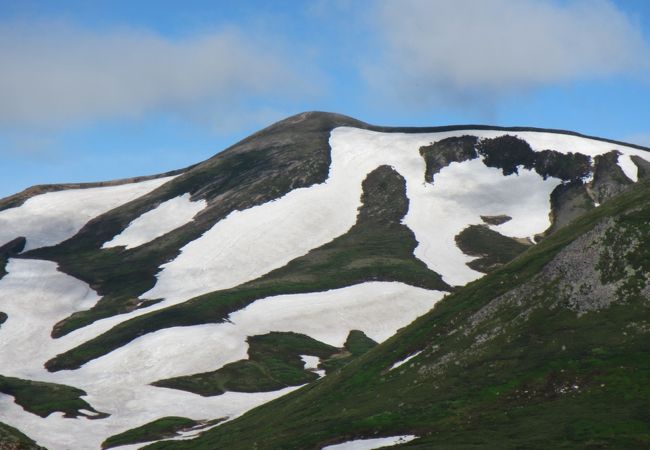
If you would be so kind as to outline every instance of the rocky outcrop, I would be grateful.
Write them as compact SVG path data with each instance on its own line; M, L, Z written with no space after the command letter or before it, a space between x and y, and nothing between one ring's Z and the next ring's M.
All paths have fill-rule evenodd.
M544 233L547 235L554 232L574 220L581 215L595 207L594 202L588 190L587 186L582 181L578 180L557 186L551 193L551 218L552 226Z
M601 203L627 189L633 182L624 173L618 163L618 158L620 154L618 151L612 151L605 154L594 157L594 177L590 187L595 201Z
M425 180L430 183L433 183L434 175L440 172L440 170L453 162L460 162L477 158L478 156L475 147L479 139L475 136L465 135L460 137L452 137L444 139L430 145L421 147L419 151L423 157L426 165Z

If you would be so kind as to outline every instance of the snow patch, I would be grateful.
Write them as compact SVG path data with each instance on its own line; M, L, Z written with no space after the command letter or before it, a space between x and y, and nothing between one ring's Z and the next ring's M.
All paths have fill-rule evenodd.
M320 358L316 356L304 355L300 355L300 357L304 363L304 369L306 370L310 370L317 369L319 364L320 364Z
M399 436L369 439L363 439L348 441L340 444L330 445L322 448L322 450L369 450L376 449L388 446L400 445L412 441L418 437L414 435L403 435Z
M149 242L189 222L202 210L207 206L206 200L199 200L193 203L190 199L190 194L186 193L178 197L165 201L155 208L145 213L133 221L120 233L104 244L101 248L107 248L120 246L124 246L128 249L136 247Z
M403 365L404 364L408 362L422 353L422 351L418 351L418 352L412 354L404 359L394 363L390 368L389 370L392 370Z
M320 377L326 376L326 371L317 369L320 362L320 358L315 356L305 355L300 355L300 357L303 361L305 365L304 366L305 370L311 371L315 373Z
M42 194L30 198L21 206L0 211L0 245L21 236L26 237L25 251L41 247L55 245L73 236L90 220L97 216L148 193L175 177L171 176L135 183L112 186L82 189L72 189Z
M632 160L629 154L624 154L620 155L619 154L618 163L624 173L631 181L636 182L638 181L638 168L636 164Z

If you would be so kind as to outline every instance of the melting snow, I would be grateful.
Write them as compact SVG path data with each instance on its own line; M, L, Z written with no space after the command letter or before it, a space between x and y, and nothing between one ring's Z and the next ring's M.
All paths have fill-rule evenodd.
M191 194L187 193L178 197L169 200L161 204L152 210L145 213L130 223L127 228L113 238L112 240L105 243L101 248L107 248L120 246L124 246L128 249L133 248L151 241L185 224L193 219L195 215L205 208L208 203L204 200L193 202L189 199Z
M321 377L325 376L326 373L325 370L318 370L318 366L320 362L320 358L315 356L305 355L299 355L305 364L304 367L307 370L309 370L317 374Z
M273 331L291 331L304 334L341 348L350 329L360 329L376 341L381 342L431 308L444 293L417 288L399 283L366 283L327 292L269 297L256 302L230 316L230 322L164 329L141 337L127 345L74 371L46 372L43 363L58 354L84 342L123 320L122 316L105 319L53 341L49 335L53 324L75 311L91 307L100 298L86 284L56 270L56 264L48 261L10 259L7 268L8 273L0 282L0 309L10 316L0 329L0 366L4 375L64 384L86 390L85 400L99 411L111 414L108 418L96 420L63 418L61 414L55 413L44 419L27 412L13 402L13 397L0 395L0 421L16 427L50 449L97 449L105 438L165 416L180 416L200 420L221 417L235 418L252 408L298 388L294 387L267 393L243 393L229 392L221 396L204 397L187 392L150 386L151 382L166 378L215 370L228 363L247 358L246 337Z
M407 443L417 438L417 436L411 435L402 435L400 436L386 437L382 438L366 439L355 440L346 442L340 444L330 445L322 448L322 450L370 450L388 446L392 446Z
M422 351L418 351L418 352L412 354L404 359L397 362L392 365L389 370L392 370L406 363L416 357L422 353Z
M304 368L307 370L317 369L320 362L320 358L316 356L304 355L300 355L300 358L303 360L304 364Z
M0 245L20 236L26 237L26 250L55 245L73 236L91 219L108 211L148 193L175 177L165 177L136 183L83 189L72 189L38 195L29 199L21 206L0 211Z

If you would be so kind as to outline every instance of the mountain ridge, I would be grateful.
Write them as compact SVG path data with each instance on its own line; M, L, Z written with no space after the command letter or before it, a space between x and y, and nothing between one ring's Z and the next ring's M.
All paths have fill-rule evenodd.
M632 197L645 212L650 156L643 147L526 127L376 127L342 115L314 112L295 115L257 132L207 160L170 175L127 183L38 193L0 211L0 342L1 378L20 388L23 405L33 389L66 387L91 409L74 418L59 416L67 400L55 400L44 420L0 394L0 419L51 448L98 448L102 443L138 439L184 439L204 433L205 437L181 444L209 448L237 436L249 419L339 380L358 380L349 387L366 401L362 380L375 387L437 354L409 344L400 354L384 357L398 329L408 330L448 310L464 316L487 297L475 297L479 285L493 293L542 273L553 252L568 248L567 237L588 233L585 223L610 215L616 227L603 228L588 253L573 252L574 261L557 277L575 303L543 300L562 313L562 321L583 330L585 340L598 337L571 318L592 288L612 285L596 296L599 309L615 311L617 322L627 315L610 296L646 296L643 274L645 253L625 240L627 234L644 243L643 217L628 207ZM405 446L426 445L433 421L399 429L400 408L421 408L422 392L406 406L391 403L397 394L387 389L391 414L368 410L357 431L335 427L337 436L317 431L318 442L294 430L292 448L328 445L390 432L411 436ZM459 319L448 317L446 342L481 345L492 334L454 331ZM310 382L304 389L236 419L249 410ZM379 354L383 370L358 371ZM594 281L573 292L571 274ZM449 394L473 402L466 392L449 385ZM548 292L545 283L532 287L529 294ZM526 320L507 324L527 331ZM446 364L458 358L452 353L440 356ZM511 313L521 305L504 300L506 305ZM638 300L631 310L646 314ZM106 414L88 421L94 410ZM536 340L524 341L538 352ZM275 341L280 353L268 352ZM626 254L623 267L616 252ZM241 446L254 444L246 437Z

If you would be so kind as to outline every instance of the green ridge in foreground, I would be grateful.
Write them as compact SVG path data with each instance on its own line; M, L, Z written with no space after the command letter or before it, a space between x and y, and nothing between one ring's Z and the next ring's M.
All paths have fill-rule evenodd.
M184 443L162 442L146 447L152 449L319 449L326 445L362 438L414 434L421 437L399 448L453 449L650 448L650 217L650 182L640 181L637 185L568 225L502 268L458 290L436 304L433 310L338 372L260 407ZM389 370L393 364L420 350L418 357L394 370Z
M107 332L47 362L46 367L51 371L77 368L89 361L106 354L145 334L170 327L217 323L226 320L229 314L245 307L256 300L275 295L304 293L322 291L349 286L367 281L398 281L422 288L441 290L451 290L438 274L430 270L412 254L418 244L412 231L401 222L409 207L405 179L389 166L381 166L369 174L363 183L362 204L359 210L356 224L345 234L276 270L260 278L234 288L202 295L184 303L142 315L119 324Z

